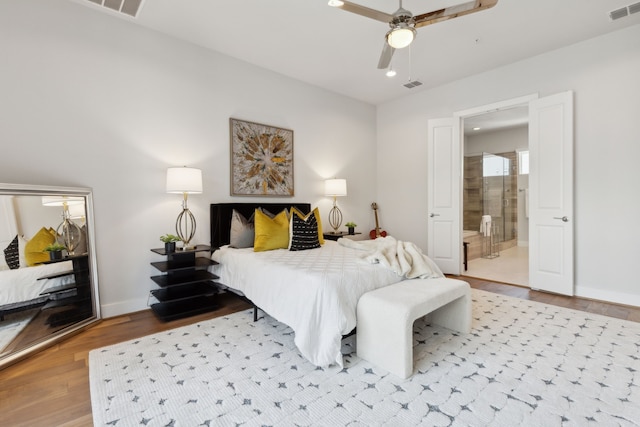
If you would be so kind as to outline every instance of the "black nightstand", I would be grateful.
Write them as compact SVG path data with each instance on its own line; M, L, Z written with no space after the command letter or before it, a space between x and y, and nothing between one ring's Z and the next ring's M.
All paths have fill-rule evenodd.
M328 240L333 240L335 241L342 237L351 238L355 238L355 236L363 234L358 232L357 232L353 234L349 234L348 232L336 232L338 233L330 232L325 232L324 234L323 232L323 237Z
M78 255L70 255L60 259L55 260L45 261L44 264L49 264L62 262L72 260L72 269L40 277L38 280L52 279L71 275L75 278L72 282L46 289L39 294L48 296L49 300L41 309L42 311L60 308L60 310L54 310L47 318L46 322L49 326L54 327L62 326L71 323L89 318L93 313L89 272L89 267L88 254L82 254Z
M218 284L213 281L219 277L207 271L208 266L218 264L208 257L199 257L195 255L199 252L211 252L211 247L203 245L199 245L194 248L167 253L164 248L152 249L151 251L159 255L166 256L166 261L153 262L150 264L164 274L150 277L160 288L151 291L152 295L157 299L159 303L152 304L151 309L161 320L168 321L215 310L218 308L215 297L219 290Z

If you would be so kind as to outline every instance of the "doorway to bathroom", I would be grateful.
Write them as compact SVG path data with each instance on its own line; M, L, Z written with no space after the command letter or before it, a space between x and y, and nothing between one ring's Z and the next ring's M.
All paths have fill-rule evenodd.
M528 236L529 232L528 211L528 106L519 106L466 118L463 121L464 136L463 193L463 243L467 261L463 275L525 286L529 286L529 267Z

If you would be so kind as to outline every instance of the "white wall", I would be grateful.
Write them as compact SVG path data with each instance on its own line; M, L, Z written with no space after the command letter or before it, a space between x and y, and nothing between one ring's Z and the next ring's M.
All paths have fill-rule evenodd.
M528 125L517 127L484 132L477 134L466 135L464 141L464 155L479 155L483 152L496 153L510 152L524 150L528 150Z
M66 0L24 0L0 2L0 91L2 98L0 105L0 182L92 187L94 192L95 223L101 303L105 317L146 308L153 270L148 263L157 259L148 249L161 246L158 236L172 231L181 205L181 197L164 193L166 167L186 165L203 169L204 193L190 197L189 205L198 220L197 243L209 243L208 203L250 199L230 197L229 170L229 117L235 117L294 130L294 165L295 197L267 201L306 201L319 206L325 218L332 201L323 196L323 179L335 176L348 179L349 196L338 200L346 221L356 221L366 232L370 227L370 203L375 194L375 111L374 107L156 33Z
M413 240L426 250L427 244L427 200L426 193L427 121L432 118L451 117L454 112L535 93L544 96L572 89L575 95L575 269L576 291L579 295L640 306L640 289L635 278L640 234L640 223L637 218L640 207L637 185L640 180L640 169L636 166L640 153L640 135L637 124L640 108L640 24L616 32L446 85L422 92L379 106L377 114L378 140L378 202L384 210L385 228L399 238Z

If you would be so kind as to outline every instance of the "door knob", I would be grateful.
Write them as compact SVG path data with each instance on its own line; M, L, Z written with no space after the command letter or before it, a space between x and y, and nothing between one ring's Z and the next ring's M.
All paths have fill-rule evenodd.
M562 216L564 217L553 217L554 219L558 219L563 221L564 222L568 222L569 220L567 216Z
M440 216L440 214L432 213L431 212L430 217Z

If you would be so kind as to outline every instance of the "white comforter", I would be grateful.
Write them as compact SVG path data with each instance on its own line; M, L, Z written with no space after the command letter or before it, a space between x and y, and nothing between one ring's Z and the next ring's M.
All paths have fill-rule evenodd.
M4 270L0 271L0 306L7 304L32 300L39 297L44 290L72 281L73 277L65 277L50 279L39 279L45 276L62 272L72 270L72 261L65 261L63 262L27 267L11 270Z
M407 279L422 278L420 279L445 277L439 268L432 260L422 253L421 249L411 242L401 241L389 236L388 237L378 238L374 240L356 241L344 238L337 240L343 246L359 250L359 257L371 263L375 264L379 263L392 270L398 275Z
M254 252L252 248L242 249L222 248L214 253L212 258L221 264L213 267L213 272L220 276L220 283L240 291L265 312L291 327L295 333L295 343L304 357L317 366L327 366L334 363L343 366L342 355L340 351L342 335L349 333L356 325L356 307L359 297L369 291L400 281L403 278L382 264L372 264L360 258L360 251L342 246L333 241L327 241L321 248L294 252L283 249L263 252Z

